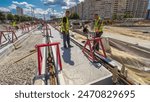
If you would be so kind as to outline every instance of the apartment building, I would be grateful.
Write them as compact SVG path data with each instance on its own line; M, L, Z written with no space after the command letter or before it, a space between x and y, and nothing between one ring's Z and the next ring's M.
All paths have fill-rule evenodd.
M147 13L147 11L149 0L127 0L127 4L126 11L132 14L134 18L145 18Z
M69 8L70 13L77 13L77 6L72 6L74 7Z
M82 18L83 20L83 11L84 3L82 2L78 4L77 5L77 12L81 20Z
M112 16L112 0L85 0L83 8L84 9L83 12L83 18L86 19L92 19L94 14L97 13L98 14L103 18L111 18Z
M113 2L113 6L112 4L113 8L113 14L115 14L119 16L124 15L125 10L126 12L127 0L112 0Z
M113 4L113 0L94 0L93 5L94 6L95 6L92 12L99 14L102 18L112 18L112 16L113 10L112 12Z
M147 19L149 19L150 21L150 8L147 12L146 20Z
M71 12L71 13L75 12L78 13L81 19L92 19L94 14L96 13L100 15L103 18L112 18L114 14L118 16L119 16L123 17L126 13L130 14L132 17L137 18L146 18L147 11L148 5L149 0L85 0L85 1L69 9Z
M22 16L23 14L23 9L17 6L16 8L17 14L18 15Z
M86 0L84 1L83 10L83 19L90 19L89 15L91 10L89 9L91 9L90 4L91 6L91 1L93 0Z
M149 0L113 0L113 14L116 14L118 16L122 16L126 13L130 14L132 17L137 18L145 18L147 13L147 9Z

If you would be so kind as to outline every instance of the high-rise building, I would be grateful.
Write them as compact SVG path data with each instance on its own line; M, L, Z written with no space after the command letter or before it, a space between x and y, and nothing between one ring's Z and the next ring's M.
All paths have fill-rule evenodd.
M81 19L81 15L82 15L82 19L92 19L94 14L96 13L100 15L103 18L112 18L114 14L115 15L122 18L126 15L131 16L129 17L140 18L146 18L147 11L148 5L149 0L83 0L85 1L81 3L83 4L78 4L78 5L69 9L72 12L77 12L79 15Z
M127 4L126 11L132 14L134 18L145 18L147 13L147 11L149 0L127 0Z
M97 13L98 14L103 18L111 18L112 16L112 10L113 4L113 0L94 0L93 5L94 9L92 11L93 13ZM94 6L95 6L95 7L94 8ZM92 15L93 17L93 14Z
M22 16L23 14L23 9L22 8L17 6L16 8L17 14L18 15Z
M84 3L82 2L78 4L77 5L77 12L81 20L82 18L83 20L83 11Z
M86 0L84 1L83 10L83 19L90 19L89 15L91 10L89 9L91 9L90 5L92 0Z
M150 20L150 8L147 12L147 14L146 18Z
M103 18L111 18L112 14L112 0L85 0L84 4L83 17L85 19L92 19L94 14L98 14Z
M123 15L126 10L127 2L127 0L112 0L113 2L113 14L122 15Z

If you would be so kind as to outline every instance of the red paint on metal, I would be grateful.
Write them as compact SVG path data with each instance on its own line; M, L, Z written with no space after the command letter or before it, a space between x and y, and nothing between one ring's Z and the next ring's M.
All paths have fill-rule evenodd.
M56 59L60 68L60 70L62 70L62 66L60 54L59 45L61 43L58 42L53 43L43 44L36 45L38 58L38 74L41 75L42 65L42 61L43 59L41 51L41 48L50 46L53 47L51 46L56 46Z
M88 58L92 60L92 61L96 61L94 54L95 50L94 49L97 43L98 45L99 43L99 47L101 47L103 54L103 55L99 53L97 54L99 54L105 58L107 57L104 47L102 42L102 38L96 37L98 38L94 38L88 39L87 40L82 50L83 53L88 56ZM90 53L87 49L88 46L90 50ZM95 42L95 45L92 43Z
M15 40L19 39L18 38L15 33L14 31L0 31L0 45L2 42L1 43L2 39L2 35L5 39L6 41L7 39L5 35L5 33L11 33L12 39L12 44ZM14 39L14 37L15 37L15 38Z

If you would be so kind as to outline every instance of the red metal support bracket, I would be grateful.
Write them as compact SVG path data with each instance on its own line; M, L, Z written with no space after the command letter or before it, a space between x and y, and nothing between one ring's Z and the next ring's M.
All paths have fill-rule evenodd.
M30 31L29 27L31 26L23 24L21 26L22 32L29 32Z
M44 36L49 35L47 36L51 36L51 30L48 26L48 24L44 24L43 30L44 34Z
M61 43L57 42L55 43L42 44L36 45L38 58L38 74L41 75L42 69L42 63L43 59L42 55L41 50L42 47L46 47L50 46L53 47L51 46L56 46L56 59L60 68L60 69L57 70L62 70L62 66L60 54L59 45Z
M104 57L105 59L107 56L102 42L102 38L96 37L98 38L87 39L87 40L82 50L83 53L88 56L89 59L93 61L96 61L94 54L95 53L96 53ZM101 48L101 49L103 53L104 54L101 54L95 51L94 49L97 43L98 45L99 43L99 48ZM89 52L87 48L87 47L89 47ZM95 45L94 43L95 41Z
M12 44L15 40L19 39L18 38L15 33L14 31L0 31L0 45L2 42L2 37L3 35L6 41L7 39L4 33L11 33L12 39ZM14 39L14 37L15 37L15 38Z
M2 43L2 37L6 38L5 39L6 42L7 40L7 39L3 32L0 32L0 46Z

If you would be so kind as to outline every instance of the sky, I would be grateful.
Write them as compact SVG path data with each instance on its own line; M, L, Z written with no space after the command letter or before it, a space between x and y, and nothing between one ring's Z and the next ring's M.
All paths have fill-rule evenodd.
M29 15L30 17L31 13L31 8L35 10L34 11L35 17L42 18L44 13L49 19L49 17L52 13L53 14L60 17L61 16L64 14L65 9L69 8L75 5L80 2L85 1L83 0L0 0L0 11L8 11L13 13L16 14L16 6L18 6L22 8L23 8L24 13L25 15Z
M80 2L85 1L83 0L0 0L0 11L9 11L15 14L16 12L16 6L22 7L24 11L24 14L29 15L30 17L31 13L31 8L35 9L34 10L35 17L42 18L44 13L48 19L51 14L55 14L58 17L62 16L65 10L66 9L71 7L75 5ZM150 0L149 1L149 10L150 8Z

